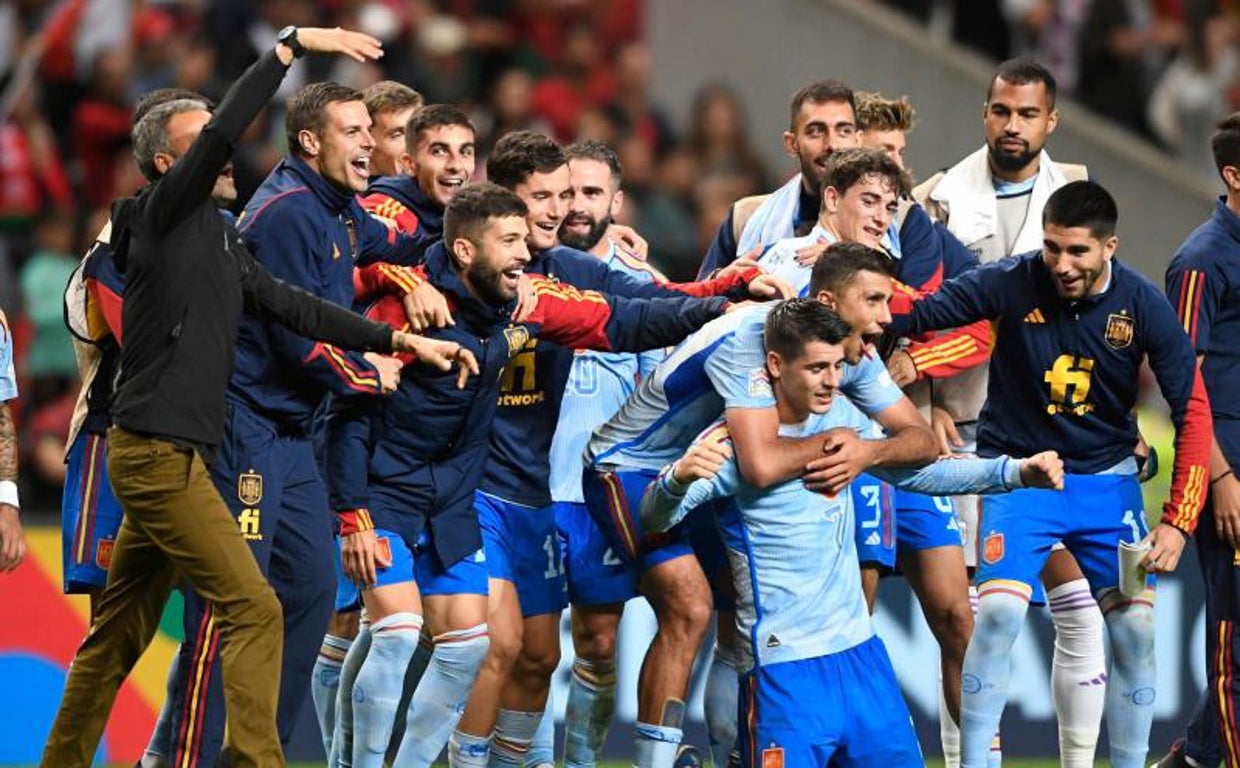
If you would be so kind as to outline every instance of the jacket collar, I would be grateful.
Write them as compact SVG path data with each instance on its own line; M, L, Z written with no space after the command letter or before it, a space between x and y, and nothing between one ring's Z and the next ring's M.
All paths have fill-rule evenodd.
M988 148L984 145L945 172L942 178L930 195L931 199L946 205L951 223L951 231L967 246L998 233L998 209L988 157ZM1067 183L1067 179L1043 149L1040 155L1039 170L1029 201L1029 211L1040 211L1052 192ZM1017 238L1012 253L1021 253L1041 247L1041 221L1039 216L1029 216Z
M411 209L417 217L421 231L432 236L441 235L444 209L424 192L413 177L405 175L381 177L374 179L367 193L379 192L390 195Z
M302 160L294 155L289 154L283 159L277 169L288 173L303 184L330 210L334 213L342 213L354 198L354 194L342 192L332 185L320 174L312 169Z
M1213 215L1214 220L1235 240L1240 241L1240 218L1227 205L1226 196L1219 196L1216 201L1215 209Z

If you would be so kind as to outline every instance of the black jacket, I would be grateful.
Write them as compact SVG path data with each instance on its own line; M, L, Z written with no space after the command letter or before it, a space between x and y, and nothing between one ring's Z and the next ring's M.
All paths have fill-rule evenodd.
M226 387L232 368L239 319L242 311L285 324L297 333L353 350L390 351L391 329L276 280L255 261L232 224L222 218L211 197L217 176L228 162L238 137L272 96L287 70L272 51L267 53L236 82L190 149L157 181L134 197L115 202L112 209L113 243L117 265L125 273L126 289L122 316L125 336L113 408L114 423L129 431L167 439L195 448L208 460L223 438Z

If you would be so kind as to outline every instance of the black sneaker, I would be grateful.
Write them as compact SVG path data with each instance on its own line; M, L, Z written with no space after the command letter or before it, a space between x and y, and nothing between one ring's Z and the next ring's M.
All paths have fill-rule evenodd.
M675 760L673 764L673 768L702 768L704 764L700 754L694 745L687 744L681 744L678 748Z

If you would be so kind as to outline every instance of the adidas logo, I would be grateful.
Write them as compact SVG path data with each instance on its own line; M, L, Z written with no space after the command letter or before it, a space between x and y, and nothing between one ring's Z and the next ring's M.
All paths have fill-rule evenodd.
M1040 309L1035 308L1023 318L1023 322L1028 323L1042 324L1046 322L1044 317L1040 310Z
M865 542L865 546L879 546L881 543L881 539L877 531L871 533Z
M781 641L773 634L769 636L765 647L772 648L777 648L781 646Z

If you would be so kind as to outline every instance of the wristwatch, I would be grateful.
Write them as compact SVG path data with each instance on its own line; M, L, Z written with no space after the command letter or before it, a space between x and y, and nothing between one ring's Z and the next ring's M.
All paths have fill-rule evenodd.
M300 43L297 37L297 26L289 25L282 29L277 36L277 42L286 45L292 52L295 58L300 58L305 54L307 49Z

